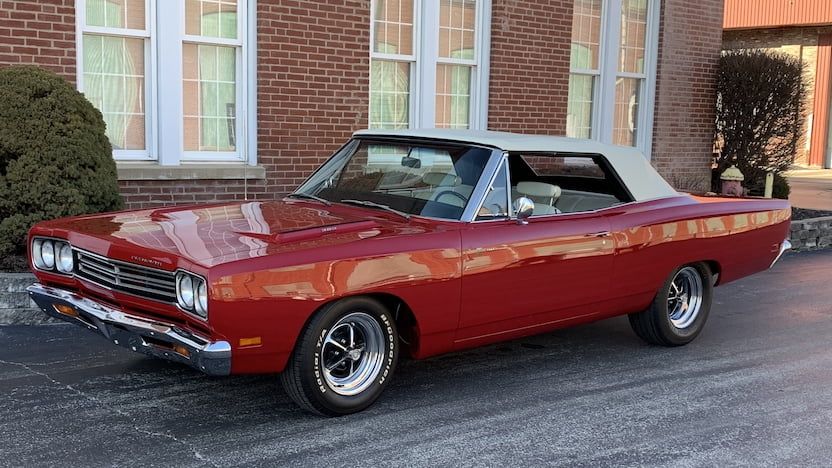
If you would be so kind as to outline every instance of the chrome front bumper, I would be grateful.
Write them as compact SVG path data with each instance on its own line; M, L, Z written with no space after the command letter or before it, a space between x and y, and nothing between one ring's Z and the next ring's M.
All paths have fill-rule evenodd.
M792 249L792 245L788 239L786 239L781 243L779 252L775 259L771 262L770 268L774 266L786 252Z
M128 314L109 306L68 291L35 283L27 288L31 299L49 316L78 325L98 333L115 344L137 352L167 360L184 364L210 375L229 375L231 368L231 345L225 341L212 341L167 323Z

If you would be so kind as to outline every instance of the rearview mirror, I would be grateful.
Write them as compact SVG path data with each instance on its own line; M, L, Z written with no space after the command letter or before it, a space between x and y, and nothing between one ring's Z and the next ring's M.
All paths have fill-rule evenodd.
M404 167L414 168L417 169L421 168L421 159L409 156L404 156L401 161L401 165Z
M534 210L534 202L530 199L526 197L518 197L513 203L513 210L517 218L519 224L526 224L528 223L527 219L533 214Z

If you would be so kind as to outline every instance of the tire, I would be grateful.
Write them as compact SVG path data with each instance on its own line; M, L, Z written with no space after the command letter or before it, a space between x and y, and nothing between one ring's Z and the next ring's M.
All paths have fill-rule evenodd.
M399 343L396 325L392 315L380 302L368 297L354 297L335 302L326 306L316 313L303 331L281 378L284 389L291 399L303 409L322 416L341 416L364 410L376 401L389 383L397 365Z
M647 343L671 347L686 345L695 339L702 330L709 314L713 296L713 276L708 266L701 263L682 266L673 271L661 287L649 308L642 312L629 315L629 322L635 333Z

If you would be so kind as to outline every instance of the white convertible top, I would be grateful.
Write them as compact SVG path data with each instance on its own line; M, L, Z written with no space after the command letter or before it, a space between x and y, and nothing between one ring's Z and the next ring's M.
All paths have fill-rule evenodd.
M528 135L504 132L472 130L430 129L406 129L404 130L363 130L356 132L354 136L369 136L425 138L468 143L492 147L511 152L545 152L599 154L607 159L637 201L675 196L679 195L655 170L640 151L634 148L604 144L596 141L543 135Z

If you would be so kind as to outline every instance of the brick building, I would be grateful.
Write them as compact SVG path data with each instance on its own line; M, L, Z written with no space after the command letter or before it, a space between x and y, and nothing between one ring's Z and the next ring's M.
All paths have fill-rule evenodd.
M72 82L103 112L118 165L121 190L129 207L248 198L271 198L291 190L355 130L368 127L442 127L491 129L570 136L638 147L677 187L706 187L713 138L714 70L721 45L723 0L571 0L249 0L0 0L0 65L33 64L53 70Z
M806 166L832 168L832 142L830 125L832 73L832 2L824 0L725 0L723 47L727 50L758 49L787 54L800 59L803 64L806 96L805 145L798 151L795 163Z

